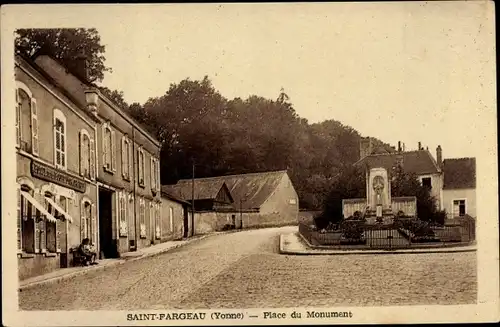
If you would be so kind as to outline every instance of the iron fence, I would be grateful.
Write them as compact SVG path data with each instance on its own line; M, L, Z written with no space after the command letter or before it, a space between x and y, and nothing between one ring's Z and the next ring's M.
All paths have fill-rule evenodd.
M326 246L337 249L384 249L388 250L395 249L415 248L426 247L441 247L471 244L475 239L475 224L474 220L467 219L444 225L431 224L420 220L412 219L397 220L390 224L369 224L360 220L345 221L340 224L332 224L325 229L321 230L317 230L315 226L302 223L299 224L299 232L311 245L318 246Z

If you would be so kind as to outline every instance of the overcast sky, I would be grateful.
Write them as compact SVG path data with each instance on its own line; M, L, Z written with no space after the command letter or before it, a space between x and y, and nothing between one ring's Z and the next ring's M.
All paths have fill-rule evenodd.
M415 149L419 140L435 154L437 144L442 145L444 157L476 156L477 145L482 142L481 129L491 122L492 114L496 110L493 6L485 2L409 3L379 3L285 4L164 5L155 7L132 6L104 10L76 9L59 19L65 27L69 23L97 27L106 48L106 64L114 69L112 74L106 74L103 84L110 88L124 91L126 101L143 103L150 97L163 96L171 83L176 83L185 78L200 79L207 74L222 95L230 99L254 94L275 99L283 86L300 116L314 123L333 118L353 127L363 135L375 136L394 145L399 140L405 142L407 150Z

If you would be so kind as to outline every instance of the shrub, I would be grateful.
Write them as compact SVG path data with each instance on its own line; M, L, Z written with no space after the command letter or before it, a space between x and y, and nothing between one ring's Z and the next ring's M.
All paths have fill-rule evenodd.
M363 221L346 221L348 220L341 222L340 228L342 232L342 236L347 239L350 240L362 241L364 234L364 226L362 222Z
M328 226L330 222L328 219L326 219L324 215L319 215L315 217L314 218L314 224L318 230L326 229Z

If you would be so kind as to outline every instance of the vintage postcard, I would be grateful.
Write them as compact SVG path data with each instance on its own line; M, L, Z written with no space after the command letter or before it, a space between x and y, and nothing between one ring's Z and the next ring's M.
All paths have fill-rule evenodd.
M480 322L499 321L499 272L495 16L492 1L398 2L80 5L9 5L1 7L2 119L2 282L3 324L7 326L76 326L342 324Z

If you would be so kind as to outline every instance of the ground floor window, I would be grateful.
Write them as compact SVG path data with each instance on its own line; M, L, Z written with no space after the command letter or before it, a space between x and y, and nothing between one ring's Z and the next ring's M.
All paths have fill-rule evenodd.
M56 226L56 222L47 220L45 222L45 247L48 252L56 252L57 246L56 242L57 244L56 237L57 239ZM46 201L46 211L54 216L56 215L56 211L54 207L48 202ZM54 196L50 193L46 193L44 197L54 200Z
M36 220L34 216L34 211L31 205L25 197L20 193L18 195L19 215L18 220L20 223L18 227L18 239L19 247L23 252L30 253L35 253L35 226ZM23 190L29 192L29 189L25 189Z
M465 216L466 212L466 205L465 200L454 200L453 203L453 215L454 217L458 217Z

